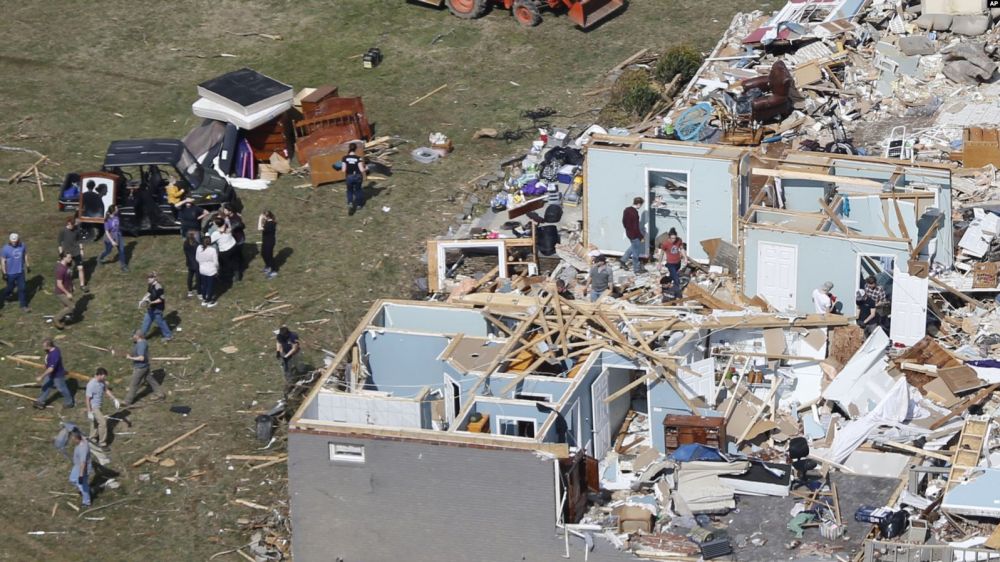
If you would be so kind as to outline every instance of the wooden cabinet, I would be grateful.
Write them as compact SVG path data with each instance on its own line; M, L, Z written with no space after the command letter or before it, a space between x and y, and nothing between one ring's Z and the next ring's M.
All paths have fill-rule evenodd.
M725 451L726 447L726 438L725 419L720 417L685 416L679 415L669 415L664 418L663 424L664 428L664 443L667 451L675 450L682 445L694 443L702 444Z

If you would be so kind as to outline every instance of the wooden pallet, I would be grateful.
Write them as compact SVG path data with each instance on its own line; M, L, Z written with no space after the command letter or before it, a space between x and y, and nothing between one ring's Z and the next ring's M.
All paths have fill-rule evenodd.
M963 480L970 471L976 468L980 458L984 443L988 436L989 428L989 420L970 418L966 421L960 434L956 449L953 456L947 484L946 491Z

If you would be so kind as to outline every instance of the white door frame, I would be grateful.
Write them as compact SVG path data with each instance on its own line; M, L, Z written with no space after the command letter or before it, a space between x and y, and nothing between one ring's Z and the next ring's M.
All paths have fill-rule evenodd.
M454 404L455 397L452 385L457 386L461 392L461 384L446 373L443 374L444 380L445 414L447 423L450 428L455 422L455 418L459 412L455 411ZM459 393L459 400L461 396Z
M611 394L608 387L608 369L602 369L602 372L596 377L591 385L592 417L592 436L591 438L594 458L602 459L610 446L610 410L609 405L603 401ZM603 420L603 426L607 427L608 439L609 443L605 444L600 438L601 427L599 425L599 420ZM598 392L602 383L603 385L603 392Z
M856 274L854 278L854 283L860 283L860 285L853 288L856 290L863 287L864 283L861 276L862 274L862 261L864 257L875 258L888 257L893 259L893 269L899 267L898 260L898 256L895 254L887 253L865 252L859 252L856 256ZM888 273L893 277L895 272L889 269Z
M653 200L649 180L649 172L660 172L685 175L687 186L685 232L679 233L685 242L689 243L690 239L691 225L691 170L685 170L648 167L644 169L643 180L645 184L644 188L645 206L647 217L645 228L646 241L655 245L655 240L651 240L651 227L653 220L652 204ZM652 258L657 248L654 248L653 253L648 257Z

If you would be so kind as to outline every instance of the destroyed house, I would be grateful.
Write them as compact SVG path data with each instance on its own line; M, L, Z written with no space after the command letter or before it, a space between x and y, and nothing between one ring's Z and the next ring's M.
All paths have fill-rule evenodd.
M791 152L781 161L752 168L753 184L759 187L744 223L742 266L743 289L747 294L763 296L775 310L813 311L812 292L826 282L831 282L845 314L856 314L854 294L871 275L892 299L894 339L912 345L924 335L929 267L951 269L954 257L951 205L951 169L944 165L911 165L890 160Z
M696 241L718 238L731 243L736 243L738 219L744 210L740 203L749 201L747 177L749 166L749 152L739 148L635 137L618 137L595 135L588 146L585 165L584 242L612 255L621 255L630 246L622 228L622 212L636 196L645 199L639 218L650 242L659 242L673 227L682 239L689 242L689 255L695 259L707 259L707 255Z
M655 307L621 320L625 330L642 332L650 354L641 353L612 323L605 323L598 305L534 297L504 299L499 294L491 306L379 300L348 339L289 424L289 473L294 555L300 559L387 560L554 560L568 555L569 559L588 560L632 560L608 541L585 534L595 529L577 525L588 508L588 492L627 488L631 469L617 453L641 441L653 459L668 452L667 416L721 416L709 406L720 397L715 378L717 355L722 363L735 349L758 350L759 370L769 372L767 353L789 353L801 359L781 369L796 377L803 401L820 391L819 361L825 356L826 334L818 327L846 323L809 316L793 321L768 315L736 314L701 318L695 323L663 318ZM734 437L744 440L774 428L753 423L752 410L735 409L732 419L744 421ZM663 368L682 373L679 378L664 375ZM757 371L756 360L742 364Z
M672 227L688 244L688 255L698 262L716 264L704 242L719 241L740 254L738 261L717 264L738 268L746 295L762 295L775 310L813 311L811 292L828 280L833 283L848 315L855 312L853 295L863 278L873 274L891 294L891 280L897 273L908 274L910 261L937 265L950 270L955 256L952 229L951 170L948 166L864 157L791 152L780 159L759 158L742 149L632 137L595 136L586 155L585 243L611 255L622 254L628 245L621 223L621 212L637 195L646 201L640 215L651 251Z

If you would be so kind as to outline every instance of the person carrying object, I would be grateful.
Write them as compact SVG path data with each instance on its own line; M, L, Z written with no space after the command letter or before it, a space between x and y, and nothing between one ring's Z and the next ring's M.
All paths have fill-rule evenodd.
M71 217L66 220L65 226L60 232L58 239L58 251L60 256L66 254L71 257L77 271L81 290L85 293L90 292L86 284L84 265L83 263L84 257L82 237L75 217Z
M73 397L66 384L65 379L67 374L63 364L61 350L55 346L51 338L45 338L42 343L45 354L45 368L35 379L42 384L41 393L33 407L40 410L45 408L51 389L56 388L63 397L64 408L73 408L75 404Z
M121 407L121 403L111 392L107 386L107 379L108 371L100 366L86 386L85 397L88 419L91 424L89 439L93 441L97 439L96 443L101 447L107 447L107 439L108 433L107 418L101 411L105 395L112 400L117 410Z
M684 243L679 237L675 229L671 228L668 233L668 237L661 246L663 253L663 263L668 271L671 279L671 292L674 298L679 300L683 295L683 289L680 274L683 261L687 261L687 256Z
M368 170L367 166L363 159L357 153L357 143L351 143L348 148L348 153L342 160L335 165L335 169L343 169L345 175L348 210L348 215L353 215L356 210L364 206L363 184L367 176Z
M631 206L627 207L623 212L622 222L625 232L625 234L629 241L629 247L623 255L621 259L623 267L628 267L630 257L633 271L637 274L641 274L642 272L640 260L642 252L642 243L644 239L644 235L640 223L639 209L641 209L645 200L641 197L635 197Z
M0 306L1 308L16 288L20 306L25 314L31 311L28 306L25 275L30 269L27 250L26 246L17 233L10 233L9 242L0 249L0 271L5 282L5 287L0 298Z
M82 507L91 507L91 495L90 480L93 473L93 467L90 446L89 442L84 438L79 428L74 427L70 434L69 444L73 446L72 465L69 480L77 489L81 493Z
M837 301L837 299L831 292L834 284L828 280L812 292L812 298L816 314L842 314L843 303Z

